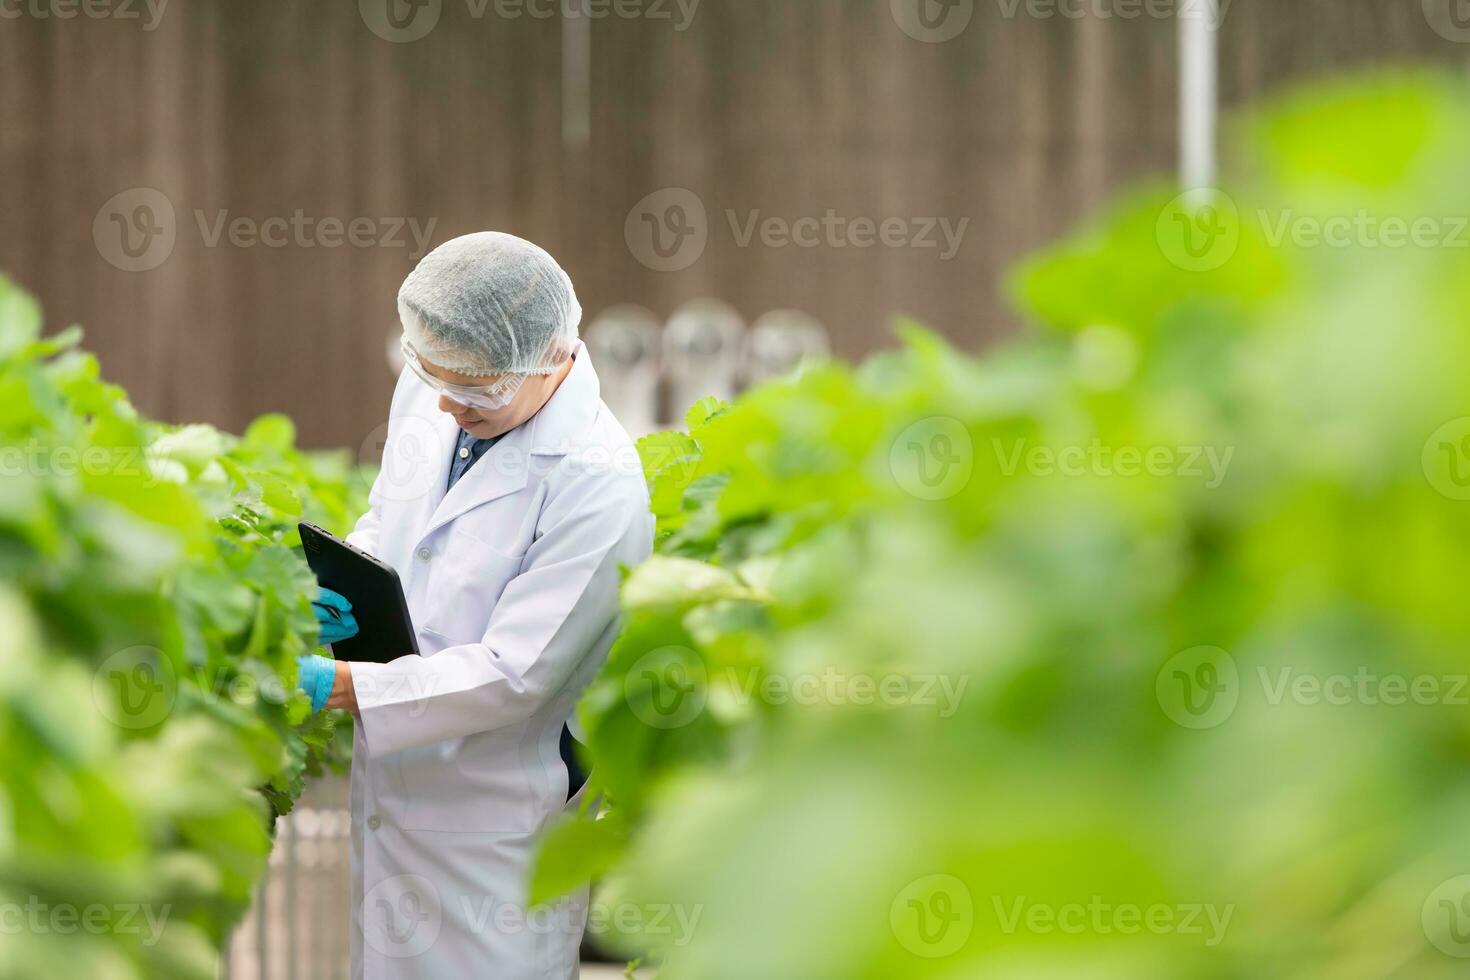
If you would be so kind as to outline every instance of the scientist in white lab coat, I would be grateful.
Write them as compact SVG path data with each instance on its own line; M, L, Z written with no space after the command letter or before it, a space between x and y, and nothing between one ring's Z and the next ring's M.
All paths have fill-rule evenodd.
M650 554L653 532L647 489L630 439L600 399L597 375L576 334L581 311L568 276L545 251L512 235L481 233L451 240L428 254L404 282L398 298L406 363L392 400L382 468L350 541L394 567L402 579L420 650L385 665L303 657L301 683L315 705L345 708L358 717L351 777L353 916L350 969L354 978L542 980L577 976L578 947L587 917L586 892L544 907L526 907L534 836L576 798L583 781L570 750L575 702L604 659L617 630L619 567L636 565ZM357 627L346 599L325 590L316 605L325 643L351 636Z

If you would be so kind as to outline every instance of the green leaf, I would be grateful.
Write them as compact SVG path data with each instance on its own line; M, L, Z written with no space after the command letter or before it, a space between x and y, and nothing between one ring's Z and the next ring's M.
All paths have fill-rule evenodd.
M289 519L299 518L302 512L302 502L290 485L282 478L273 474L259 475L259 482L262 493L262 502L280 512Z
M242 449L248 454L252 455L264 453L285 453L295 446L296 432L295 425L289 417L278 414L266 414L254 420L242 436Z
M707 396L695 402L687 411L685 417L686 428L691 434L695 434L711 419L727 410L729 406L727 402L713 396Z
M191 473L198 474L209 464L215 462L225 450L224 436L212 426L196 424L183 426L162 435L151 444L149 451L152 456L174 460L187 466Z
M7 279L0 275L0 358L7 357L33 343L40 336L41 322L41 313L39 305L33 298L16 287Z
M615 811L600 820L584 816L566 816L550 828L539 843L531 880L530 900L533 905L549 902L578 888L611 868L621 856L627 841L627 827Z
M681 606L724 599L741 599L758 598L758 594L743 584L731 573L704 562L675 557L655 556L633 569L623 584L621 593L625 608L632 610L647 608Z

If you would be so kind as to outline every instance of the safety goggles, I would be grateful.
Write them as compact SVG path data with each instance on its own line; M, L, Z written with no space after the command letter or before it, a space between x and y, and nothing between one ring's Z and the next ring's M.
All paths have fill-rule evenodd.
M429 373L412 344L404 337L400 343L405 362L423 382L438 393L462 406L493 410L503 408L513 400L527 377L527 374L508 374L500 376L490 384L479 386L466 386L449 383Z

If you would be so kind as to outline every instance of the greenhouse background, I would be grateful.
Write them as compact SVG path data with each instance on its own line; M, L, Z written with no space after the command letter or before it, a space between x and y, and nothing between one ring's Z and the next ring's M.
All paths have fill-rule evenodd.
M1470 957L1470 704L1464 583L1470 580L1470 402L1463 382L1470 275L1470 5L1461 0L264 0L0 0L0 625L0 759L0 980L62 975L327 979L349 976L348 717L310 713L295 689L296 654L316 646L296 519L349 530L382 459L400 352L397 289L427 250L458 235L496 228L544 245L575 282L604 399L635 438L659 528L653 557L623 581L623 633L577 709L605 819L551 827L532 888L546 903L594 882L583 976L860 978L1452 978ZM159 936L25 919L41 895L52 909L167 909ZM884 683L919 681L941 707L883 704ZM674 722L654 707L672 676L699 706ZM782 683L835 675L848 686L808 704ZM163 714L128 715L139 685L169 694Z
M393 379L379 353L395 323L394 292L425 247L475 229L497 228L541 242L572 274L588 317L616 304L637 303L665 321L682 303L705 296L729 303L748 322L773 309L799 309L826 325L837 353L852 359L891 342L893 316L910 315L974 351L1018 325L1002 277L1014 260L1061 234L1129 182L1176 169L1182 55L1172 1L966 0L953 6L949 40L917 40L899 28L889 0L819 0L632 4L630 16L531 16L559 4L431 2L416 9L421 39L393 44L366 27L360 4L173 0L154 18L140 0L132 17L7 17L0 32L0 64L4 64L0 253L4 270L39 296L54 323L82 323L111 376L154 416L240 428L263 410L291 414L308 446L358 446L369 433L356 406L385 402ZM1219 7L1219 102L1228 111L1295 81L1409 59L1463 66L1465 47L1432 29L1418 1L1236 0ZM830 209L841 221L903 219L900 247L847 245L845 225L813 246L766 246L751 220L824 218ZM627 244L626 225L636 205L669 208L682 187L704 208L674 267ZM116 215L150 203L170 230L153 239L143 275L121 254L107 261L92 233L117 236ZM300 213L305 224L265 246L260 225ZM339 228L319 244L321 221L364 219L359 248ZM242 217L252 225L234 245L227 224Z

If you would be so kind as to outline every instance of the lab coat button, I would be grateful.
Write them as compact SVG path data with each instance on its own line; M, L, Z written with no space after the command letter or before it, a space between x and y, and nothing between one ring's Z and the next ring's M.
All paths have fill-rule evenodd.
M372 830L377 830L381 824L380 818L375 815L367 819L367 826Z
M417 558L422 561L428 561L431 556L431 550L427 547L422 547L417 550L416 555Z

